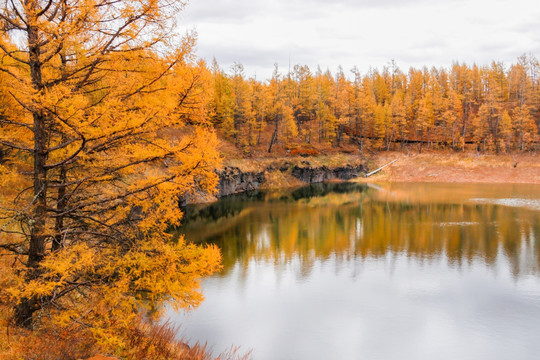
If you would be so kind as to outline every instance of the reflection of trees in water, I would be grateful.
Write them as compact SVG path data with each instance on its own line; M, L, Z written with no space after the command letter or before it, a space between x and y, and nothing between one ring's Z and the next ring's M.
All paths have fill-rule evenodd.
M500 253L508 262L515 276L525 271L537 274L540 260L540 212L489 204L412 204L371 200L365 187L339 184L322 184L296 190L284 195L285 200L274 201L261 195L256 201L245 202L240 199L230 199L229 205L216 203L215 208L227 215L209 222L202 216L187 225L187 237L204 238L219 245L223 252L225 274L236 264L246 267L251 260L264 260L281 264L297 259L301 262L302 273L307 275L314 262L332 257L345 261L355 258L379 258L391 253L402 253L418 259L429 259L446 255L451 263L457 266L479 260L493 267ZM234 221L237 214L243 215ZM227 205L232 212L227 213Z
M274 191L269 191L255 190L229 196L225 196L218 201L210 204L191 204L184 207L184 216L182 222L182 227L201 226L200 222L211 223L226 218L232 217L237 215L249 205L264 203L289 203L305 199L310 199L314 197L320 197L328 195L332 193L344 194L349 193L362 192L367 190L367 185L345 182L343 183L319 183L297 188Z
M366 191L368 189L367 185L347 182L343 182L341 183L318 183L296 189L291 193L290 198L295 200L310 199L314 197L321 197L326 196L330 194L339 194L358 193Z
M537 230L540 219L540 213L523 209L489 205L463 205L440 204L404 205L397 203L387 203L371 202L363 205L364 235L362 241L356 242L355 253L363 257L370 256L384 256L388 251L403 252L414 257L429 257L438 256L444 253L452 263L459 265L466 262L472 262L474 258L480 258L487 264L494 265L500 250L509 262L515 275L520 272L520 251L527 246L529 255L535 259L534 268L537 268L540 247L536 246L536 242L540 240L540 234ZM527 264L522 264L521 268L530 268L530 259Z

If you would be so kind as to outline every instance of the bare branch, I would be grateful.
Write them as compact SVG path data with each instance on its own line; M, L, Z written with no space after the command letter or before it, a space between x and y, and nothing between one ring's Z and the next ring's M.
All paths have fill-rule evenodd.
M51 0L49 0L46 6L36 15L38 18L45 14L48 10L52 4L54 2Z
M0 72L1 71L8 74L9 75L17 80L17 81L22 82L24 81L12 72L7 69L3 68L0 68Z
M32 153L34 152L34 149L28 148L20 145L16 145L9 142L3 141L0 140L0 144L11 148L15 149Z
M3 123L16 126L25 127L29 129L29 130L33 132L33 128L31 125L23 123L11 121L12 120L8 120L1 116L0 117L0 122Z
M0 43L0 48L6 55L15 60L21 63L23 63L27 65L30 65L29 61L26 61L12 54L14 53L13 51L9 51L4 45Z

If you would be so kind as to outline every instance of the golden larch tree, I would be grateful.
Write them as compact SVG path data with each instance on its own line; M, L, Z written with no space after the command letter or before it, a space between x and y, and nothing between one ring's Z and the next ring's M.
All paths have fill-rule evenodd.
M173 241L166 228L181 218L177 203L178 196L194 189L211 192L217 181L213 170L220 160L216 148L217 138L205 125L204 64L194 64L192 56L193 36L175 37L174 19L185 3L174 0L83 0L79 1L51 0L7 1L0 11L1 25L0 92L4 98L0 115L0 144L6 153L0 170L2 181L0 250L14 256L15 262L9 276L1 279L0 292L8 295L14 304L13 317L18 325L30 328L46 321L58 326L81 326L91 329L97 338L121 342L117 336L143 306L167 298L178 308L195 306L203 299L198 290L198 280L219 268L220 254L216 248L191 245L181 239Z

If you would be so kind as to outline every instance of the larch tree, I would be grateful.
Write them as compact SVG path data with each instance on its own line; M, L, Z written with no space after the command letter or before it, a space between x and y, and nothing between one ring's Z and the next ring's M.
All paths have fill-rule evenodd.
M212 109L211 118L214 126L220 128L229 136L233 137L235 133L234 130L234 99L232 85L229 78L219 66L214 58L212 66L212 73L214 82L213 97L211 103Z
M278 141L278 135L280 128L282 113L279 111L282 107L283 99L281 88L281 73L279 72L278 63L274 64L274 69L271 80L268 86L268 100L270 106L268 108L268 119L272 122L273 130L269 145L267 152L271 153L273 147Z
M174 18L185 3L175 0L42 0L9 0L0 11L1 31L0 92L5 97L0 114L0 144L7 153L1 166L2 192L0 199L0 251L16 259L9 276L0 280L0 292L8 295L14 304L13 317L18 325L30 328L47 322L58 327L81 326L91 330L98 339L122 342L118 335L145 304L167 299L177 308L196 306L203 297L198 291L198 280L219 268L220 254L216 248L191 245L182 240L174 241L165 229L180 220L177 197L195 188L211 192L218 181L213 170L220 160L216 148L217 138L207 127L200 112L205 110L199 65L192 63L193 36L175 37Z
M443 116L445 109L445 103L447 88L446 72L443 70L439 70L432 68L430 75L430 90L432 94L432 100L434 117L434 121L427 138L428 145L433 146L434 143L438 144L442 144L443 140L443 135L444 129Z
M472 119L475 105L474 98L474 81L473 83L474 73L478 71L476 65L473 69L469 69L466 65L454 63L452 67L451 72L452 83L451 84L452 89L456 91L462 103L462 117L460 121L460 126L461 149L465 151L465 145L468 133L471 127L470 124L470 119Z
M254 79L250 79L251 99L252 116L248 120L248 141L249 145L259 145L261 141L262 133L266 125L265 119L266 103L265 90L262 84L258 82Z
M331 142L335 139L338 119L336 118L334 109L336 108L334 101L335 99L335 82L329 70L323 73L319 70L315 79L315 84L318 94L316 112L315 112L318 125L319 137L318 136L319 144L326 141Z
M430 133L433 127L435 119L433 104L433 99L432 95L429 90L424 96L420 102L418 114L417 129L419 136L419 151L422 151L423 144L426 139L429 141L430 137Z
M532 79L535 77L528 77L527 70L529 66L526 56L521 56L518 60L518 64L512 66L508 74L509 84L510 99L513 103L512 116L512 125L516 146L520 150L524 150L528 142L532 139L537 132L536 125L531 115L534 99Z
M480 106L476 120L479 123L476 127L484 132L478 137L482 139L483 147L487 145L493 148L497 154L504 148L504 141L502 138L508 131L508 122L503 120L504 108L508 86L502 64L493 62L490 68L484 68L482 72L483 88L485 92L483 104Z
M272 124L273 122L273 130L269 145L267 152L271 153L273 145L274 145L281 141L288 145L298 134L298 130L292 109L288 102L288 96L286 86L281 78L281 75L277 64L275 64L273 75L269 85L268 98L269 107L267 109L268 113L267 117Z
M463 116L462 102L459 97L456 91L450 88L444 103L444 111L442 115L442 120L444 125L443 140L450 145L452 149L458 149L458 147L463 148L462 144L463 140L459 131L459 124Z
M535 121L531 115L531 111L529 106L524 104L516 106L512 111L511 114L511 125L515 138L516 146L519 150L523 150L527 148L530 143L534 140L538 131Z
M406 109L404 103L404 96L401 90L398 90L394 95L392 99L391 105L392 117L392 124L393 130L396 134L398 139L401 141L401 148L404 149L404 142L408 136L407 122L406 115Z
M366 140L370 137L373 137L373 126L375 114L376 102L372 89L373 85L369 77L365 77L362 82L361 90L359 100L359 106L361 115L360 118L360 123L361 123L359 136L360 138L360 152L363 152L362 148L366 145L369 146L369 140Z
M334 115L336 119L335 130L335 140L333 145L339 147L341 146L341 141L344 133L347 126L350 126L351 122L351 109L352 101L349 83L345 77L343 70L340 66L339 68L334 81Z
M233 111L234 137L236 145L244 146L249 144L249 135L246 129L248 122L252 121L253 117L251 99L252 92L250 88L250 84L244 80L244 70L243 65L239 63L235 63L232 67L233 74L231 78L234 102Z
M391 141L392 135L391 123L392 119L391 109L389 104L384 104L380 103L375 107L374 122L374 133L376 140L374 143L376 148L382 149L384 148L389 149Z
M311 141L313 129L313 121L315 114L315 106L316 94L312 75L308 67L296 65L293 72L295 80L297 83L296 92L294 97L293 108L294 115L297 125L298 130L305 142L309 144Z
M459 149L463 150L470 144L488 151L531 150L538 146L538 134L540 107L539 64L535 58L523 56L507 72L501 64L494 63L491 67L468 66L464 64L453 64L451 68L411 69L405 74L392 62L380 72L373 70L362 76L356 67L352 69L353 81L347 79L340 67L334 76L328 71L323 72L320 68L313 75L307 66L295 65L285 77L277 69L269 82L245 78L239 65L233 68L234 75L225 75L214 62L212 69L214 87L206 91L212 95L210 117L215 126L247 152L246 147L258 145L267 138L262 130L266 126L271 127L269 152L276 143L294 146L300 145L321 146L332 145L336 147L352 144L357 145L361 154L365 148L391 149L399 141L403 149L407 143L414 142L420 146ZM197 68L202 78L205 72Z

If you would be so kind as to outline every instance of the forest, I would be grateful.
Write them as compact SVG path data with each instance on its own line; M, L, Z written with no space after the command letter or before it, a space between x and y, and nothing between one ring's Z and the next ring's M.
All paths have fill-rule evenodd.
M230 139L239 147L246 148L264 145L270 153L274 144L281 143L297 152L314 153L313 146L330 145L336 149L346 144L354 144L361 151L399 150L408 145L417 150L428 149L472 150L497 153L537 149L540 118L540 62L533 56L522 55L510 66L496 62L483 66L454 63L450 68L410 69L405 74L393 61L381 70L372 69L363 74L355 67L348 75L341 68L334 74L319 68L314 72L307 66L296 65L283 75L276 64L272 77L267 82L245 77L242 64L234 64L229 74L221 70L215 61L212 67L213 91L210 119Z

